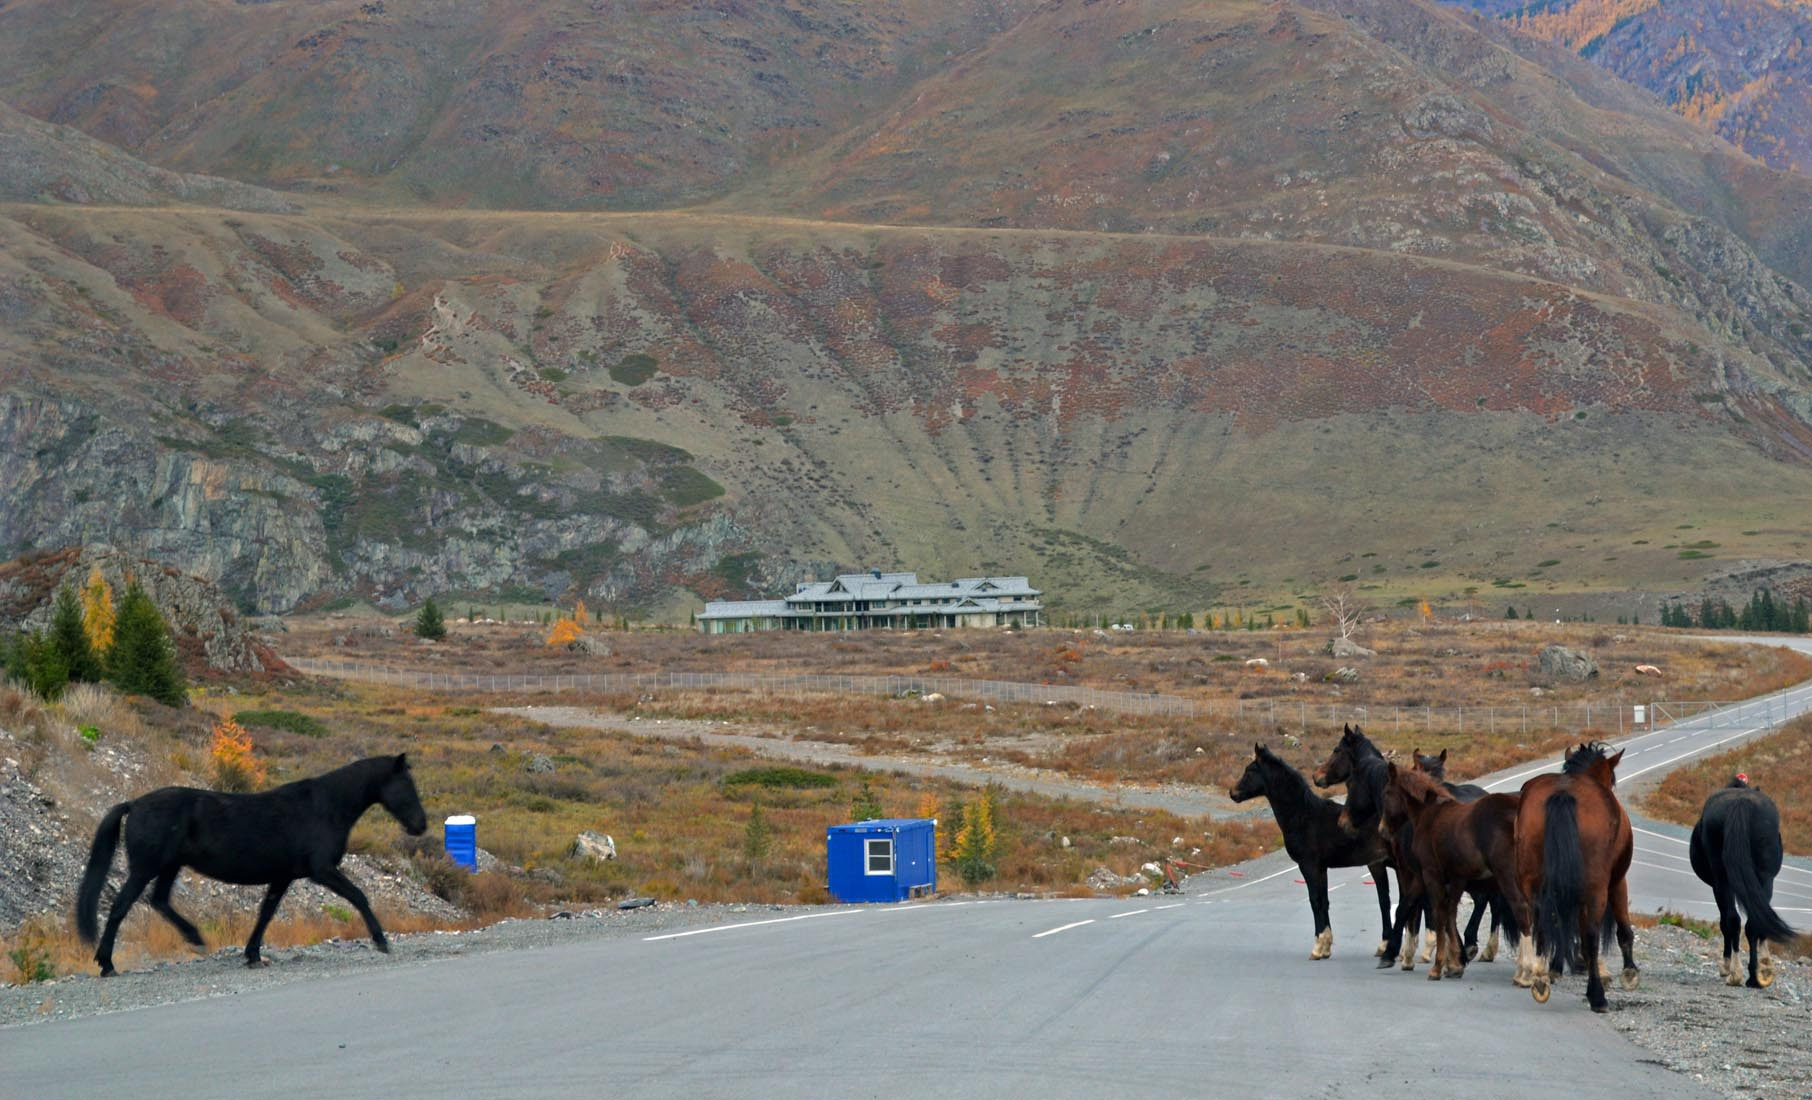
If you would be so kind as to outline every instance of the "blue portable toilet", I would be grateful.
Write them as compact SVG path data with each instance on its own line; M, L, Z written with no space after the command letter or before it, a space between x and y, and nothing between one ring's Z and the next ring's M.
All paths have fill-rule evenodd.
M450 815L445 821L445 847L450 860L475 873L478 869L475 830L476 819L474 815Z
M842 902L896 902L936 892L935 819L875 819L827 827L828 886L832 895Z

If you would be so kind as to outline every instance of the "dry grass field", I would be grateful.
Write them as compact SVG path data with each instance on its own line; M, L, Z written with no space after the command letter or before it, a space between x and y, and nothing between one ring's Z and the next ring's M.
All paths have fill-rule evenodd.
M27 770L62 772L67 791L105 785L67 727L96 725L103 745L130 745L143 770L131 794L167 782L209 784L208 739L215 716L239 715L274 784L323 771L360 756L407 750L432 820L461 811L479 816L479 841L506 869L476 877L453 872L434 844L409 844L388 817L373 812L354 833L352 850L400 866L469 914L451 922L382 909L388 927L464 926L639 895L670 901L824 902L823 828L849 818L856 799L870 793L886 816L938 816L946 832L981 792L974 786L834 764L779 767L744 749L608 730L553 728L490 707L556 701L550 694L439 694L301 676L287 681L209 685L181 712L85 690L50 706L10 689L0 695L0 722L24 735ZM1812 677L1812 663L1785 651L1703 643L1664 631L1530 623L1374 624L1362 640L1379 654L1361 661L1357 683L1325 683L1324 636L1305 631L967 634L705 637L678 632L604 631L608 657L545 647L540 626L479 627L456 622L447 642L422 644L394 621L323 618L295 624L279 648L291 655L344 656L396 667L555 673L667 669L876 673L928 670L976 678L1041 679L1118 690L1162 691L1206 702L1302 698L1364 706L1511 706L1526 698L1612 704L1623 698L1739 698ZM1226 789L1258 740L1307 770L1323 759L1338 729L1271 722L1255 706L1247 718L1204 722L1059 706L816 694L776 696L739 692L556 697L628 719L709 722L712 728L988 769L1018 768L1096 784ZM1252 857L1280 843L1268 815L1223 822L995 789L996 872L980 890L1089 893L1088 880L1104 867L1124 883L1167 855L1213 867ZM1559 748L1579 735L1537 722L1526 729L1369 730L1389 750L1449 750L1453 774L1469 776ZM1582 686L1543 685L1531 672L1534 653L1552 640L1583 647L1598 658L1601 676ZM269 938L278 946L359 932L336 907L298 912L291 904ZM67 972L87 956L55 919L30 922L0 947L43 951ZM121 944L151 959L181 953L181 945L144 914ZM574 836L588 829L613 835L620 858L595 864L572 854ZM211 943L239 942L244 913L205 914ZM752 843L749 823L757 804L769 830L765 843ZM1660 685L1629 670L1636 663L1657 663L1667 675ZM939 884L965 888L948 866ZM1269 667L1246 667L1247 657L1263 654Z
M1660 819L1691 826L1696 821L1706 799L1739 771L1749 776L1751 784L1766 792L1780 809L1783 840L1788 853L1812 854L1812 717L1801 717L1770 736L1752 741L1730 751L1704 758L1667 776L1639 805L1640 809Z

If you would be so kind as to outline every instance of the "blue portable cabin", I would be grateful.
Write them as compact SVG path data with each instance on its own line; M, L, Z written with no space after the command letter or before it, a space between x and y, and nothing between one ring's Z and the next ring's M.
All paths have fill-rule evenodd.
M936 891L935 819L874 819L827 827L827 852L828 886L832 895L842 902L897 902Z
M478 870L475 831L476 819L472 814L452 815L444 821L445 848L450 859L456 864L474 872Z

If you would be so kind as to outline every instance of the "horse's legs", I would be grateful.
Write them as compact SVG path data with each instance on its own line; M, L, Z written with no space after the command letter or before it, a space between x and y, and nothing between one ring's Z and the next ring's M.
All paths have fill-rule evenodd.
M205 947L205 941L197 928L174 909L170 902L172 889L181 870L179 865L158 876L152 891L151 900L152 907L175 927L188 943L196 947Z
M1714 897L1719 910L1723 944L1723 950L1719 968L1727 985L1736 986L1744 984L1740 959L1742 924L1741 916L1735 902L1734 895L1728 883L1714 884Z
M364 920L376 948L382 952L389 952L388 944L380 925L363 892L337 868L329 868L310 876L312 881L337 893L353 904ZM1320 919L1325 922L1326 900L1325 871L1322 877L1321 911L1323 915Z
M248 939L244 954L246 967L254 967L264 965L261 955L261 947L264 934L292 880L280 879L270 884L261 903L256 923Z
M1611 888L1609 899L1612 915L1615 921L1617 940L1622 954L1623 970L1620 979L1621 987L1626 991L1632 991L1639 987L1640 971L1633 957L1634 932L1629 913L1627 880L1619 880Z
M1429 915L1428 934L1433 937L1435 947L1431 954L1424 956L1430 964L1427 976L1430 981L1439 980L1451 964L1449 947L1445 941L1448 912L1452 905L1453 893L1449 886L1431 867L1424 872L1425 885L1429 902Z
M1422 872L1417 872L1413 883L1415 890L1413 902L1408 912L1401 947L1400 968L1405 971L1413 971L1415 967L1417 947L1421 938L1423 922L1427 907L1426 877Z
M1598 919L1581 919L1581 944L1584 957L1583 962L1587 980L1586 998L1593 1012L1605 1012L1608 1008L1608 1001L1605 995L1603 979L1600 972L1600 957L1602 914L1602 905Z
M116 974L112 961L112 950L119 927L127 913L151 880L151 876L136 869L129 869L128 876L117 895L95 954L95 960L99 964L102 978Z
M1751 983L1753 988L1768 988L1775 978L1769 942L1764 939L1758 939L1751 931L1751 958L1752 962ZM1757 948L1759 948L1759 969L1755 968Z
M1321 866L1299 865L1303 871L1310 902L1316 935L1310 956L1311 960L1322 960L1331 956L1332 933L1328 912L1327 870Z
M1474 886L1466 891L1472 900L1472 911L1463 938L1463 961L1468 962L1480 955L1478 944L1478 930L1490 907L1488 891ZM1490 961L1490 956L1486 956L1485 961Z
M1373 878L1379 901L1383 931L1381 940L1375 955L1385 956L1390 944L1393 925L1387 864L1381 862L1367 866Z

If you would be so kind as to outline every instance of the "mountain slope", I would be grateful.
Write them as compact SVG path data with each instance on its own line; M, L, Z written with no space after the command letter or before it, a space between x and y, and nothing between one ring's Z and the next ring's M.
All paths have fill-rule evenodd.
M0 259L0 542L21 547L110 540L224 582L246 605L273 611L351 591L397 605L434 592L584 594L592 604L673 610L679 597L768 591L829 568L896 564L928 573L1026 572L1069 608L1112 611L1284 596L1344 575L1390 598L1537 587L1678 589L1740 560L1803 558L1812 451L1807 180L1766 168L1565 51L1420 0L1002 5L674 5L665 23L624 14L609 42L590 11L555 3L493 15L464 2L406 16L330 3L220 6L189 0L172 5L82 4L64 26L30 1L0 9L0 80L20 104L120 138L168 167L136 164L131 179L191 166L281 185L294 210L209 210L180 195L158 207L103 184L131 157L93 158L93 139L26 120L32 142L67 142L72 176L55 190L1 163ZM359 107L390 52L433 48L435 74L383 92L428 120L411 140L371 137ZM585 49L668 76L528 91ZM672 210L606 213L446 209L525 197L544 205L671 204ZM594 127L635 119L636 158L606 165ZM299 61L330 45L290 35L333 20L344 65ZM381 154L331 175L313 168L339 141ZM87 41L117 44L128 83L106 84ZM467 127L485 117L512 121L499 152ZM775 72L798 108L784 126L773 108ZM703 50L678 97L676 55Z
M1669 0L1559 0L1533 5L1517 0L1450 0L1504 21L1535 37L1564 46L1630 82L1651 91L1685 117L1713 131L1773 167L1804 173L1812 171L1812 5L1802 0Z

